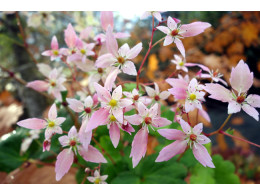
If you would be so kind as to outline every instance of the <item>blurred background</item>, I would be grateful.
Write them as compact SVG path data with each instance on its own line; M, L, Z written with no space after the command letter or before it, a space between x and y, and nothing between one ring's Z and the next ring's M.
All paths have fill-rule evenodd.
M93 33L89 35L89 40L93 39L95 34L103 31L100 25L100 12L0 12L0 133L0 182L7 183L55 183L54 171L48 171L49 166L44 170L33 167L27 169L25 164L23 174L19 173L13 181L8 175L14 169L2 166L7 164L6 155L12 155L12 151L5 151L3 146L5 141L10 135L15 134L16 121L30 117L40 117L45 116L50 102L43 96L30 89L25 88L20 78L28 82L33 80L45 78L38 71L36 64L41 63L51 64L55 66L60 65L59 61L50 62L48 57L40 56L43 51L49 49L52 36L56 35L59 42L60 47L65 47L64 36L64 30L70 22L78 33L88 26L92 27ZM165 12L161 15L165 19L170 16L180 19L183 24L199 21L209 22L213 26L200 35L184 39L183 41L186 51L186 62L201 63L224 74L224 79L228 82L232 68L241 58L248 64L255 77L253 86L248 93L260 94L260 12L181 12ZM212 153L221 154L224 159L234 162L236 174L240 177L240 183L260 183L260 150L245 143L231 140L218 135L213 141ZM140 20L141 13L114 12L114 31L119 32L127 32L131 34L131 39L119 40L119 44L127 42L131 47L141 41L144 48L141 53L135 60L135 64L139 66L147 50L151 34L151 18ZM141 82L147 83L151 82L162 81L175 71L175 66L169 61L173 59L173 54L179 54L174 44L166 47L158 45L152 50L141 76ZM233 117L228 125L235 129L234 134L260 144L260 130L259 123L242 111ZM210 113L212 125L201 119L206 127L205 131L208 133L218 128L227 116L227 105L208 98L204 108ZM159 144L158 139L149 138L148 154L154 154L154 148ZM76 183L73 175L76 171L72 170L61 183ZM165 36L160 32L155 32L154 42ZM120 75L121 79L135 81L135 77ZM174 99L172 95L167 101L168 105L174 105ZM170 87L166 84L160 84L160 89L165 90ZM198 69L192 67L192 71L195 75ZM196 112L191 117L195 123ZM28 177L28 175L37 175L37 177Z

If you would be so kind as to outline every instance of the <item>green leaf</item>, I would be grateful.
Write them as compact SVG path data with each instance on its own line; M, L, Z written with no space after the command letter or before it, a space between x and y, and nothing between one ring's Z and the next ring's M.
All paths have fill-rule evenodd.
M215 155L212 157L215 168L207 168L198 163L192 170L192 175L190 179L190 183L193 184L203 184L208 183L215 184L213 183L220 184L239 184L240 182L239 178L235 173L235 167L232 163L232 162L225 160L219 155Z
M117 175L118 176L114 178L111 182L113 184L139 184L140 182L140 178L133 173L129 171L125 171L127 172L122 172Z
M131 91L136 88L136 83L125 83L123 86L123 91L133 92ZM141 85L139 85L139 92L142 93L143 93Z
M68 93L68 91L61 91L62 101L62 102L66 102L66 98Z
M225 131L225 132L231 135L233 135L235 130L230 128Z

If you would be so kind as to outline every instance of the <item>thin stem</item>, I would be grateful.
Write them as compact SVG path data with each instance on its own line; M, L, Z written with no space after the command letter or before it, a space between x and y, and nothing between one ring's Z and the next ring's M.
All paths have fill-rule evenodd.
M143 66L152 48L152 43L155 30L154 25L154 16L152 16L152 32L151 39L149 45L149 47L143 60L139 69L137 73L136 82L136 87L138 90L139 86L138 88L139 84L139 76L141 72Z
M245 142L249 144L257 147L260 148L260 145L254 143L239 137L234 136L227 133L222 130L220 130L219 133L222 134L223 134L232 138L235 139Z
M162 38L156 42L152 45L152 49L154 47L159 43L163 41L166 37L164 37Z
M35 59L33 55L29 49L29 47L26 41L26 35L22 26L20 17L18 13L19 12L15 12L16 17L17 21L17 24L19 28L19 30L21 34L23 40L24 46L27 52L35 64L36 64L38 63L36 59Z
M210 136L217 134L222 130L223 130L223 129L227 123L230 119L232 115L233 114L229 114L225 121L224 122L220 127L219 129L211 133L208 134L204 134L209 137Z

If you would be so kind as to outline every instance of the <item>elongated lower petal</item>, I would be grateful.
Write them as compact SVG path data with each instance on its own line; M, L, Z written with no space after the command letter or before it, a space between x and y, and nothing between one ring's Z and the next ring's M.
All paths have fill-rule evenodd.
M119 142L120 138L120 130L118 126L114 121L113 123L111 123L109 130L109 132L110 138L114 147L116 148Z
M194 146L193 147L193 153L195 157L204 167L208 167L215 168L215 167L209 154L206 148L202 145L198 143Z
M45 128L47 124L45 120L40 119L36 118L30 118L28 119L27 119L17 122L17 126L18 125L25 128L29 129L38 130Z
M85 148L81 147L79 147L79 151L78 149L80 155L84 158L84 160L91 162L98 163L107 163L107 161L104 157L99 150L94 147L90 145L89 144L87 151Z
M147 149L148 135L148 130L145 128L143 128L139 130L135 136L133 141L132 144L132 148L130 156L131 158L132 156L133 168L137 166L137 165L143 156L144 158Z
M159 128L158 133L164 137L169 140L184 140L186 136L185 137L185 133L182 132L182 131L174 129L160 129Z
M85 131L88 132L96 128L101 125L105 125L108 117L109 115L109 110L105 108L100 108L100 109L94 112L91 117L88 123Z
M156 160L156 162L158 162L167 161L173 157L178 154L180 154L184 152L187 146L187 141L183 140L178 140L169 145L163 148L160 152Z
M70 168L73 163L74 157L73 151L70 149L65 149L59 153L57 157L57 160L55 165L56 179L58 181L68 172Z

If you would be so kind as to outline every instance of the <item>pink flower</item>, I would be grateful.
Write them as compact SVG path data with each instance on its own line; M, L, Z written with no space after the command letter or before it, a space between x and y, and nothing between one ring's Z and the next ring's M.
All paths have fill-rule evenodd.
M134 167L138 164L142 157L144 157L147 149L148 135L148 126L152 127L150 128L157 127L155 128L166 126L171 124L171 121L170 121L165 118L160 117L159 114L160 112L158 108L158 103L154 104L149 110L141 101L138 105L138 114L136 114L129 116L125 116L125 119L130 123L134 125L138 125L142 124L142 128L136 134L132 143L132 148L130 156L131 158L132 156L133 166Z
M202 107L201 102L206 100L204 98L205 92L202 91L203 87L202 85L197 82L196 78L193 78L188 85L187 81L183 79L167 79L166 82L167 82L174 87L168 90L175 98L179 100L181 99L185 99L185 112L187 113L194 110L196 108L200 110L202 110Z
M66 89L63 85L63 84L66 80L58 71L55 67L49 74L48 81L49 82L39 80L28 82L26 86L33 89L37 91L43 92L44 91L48 91L48 93L53 95L54 97L60 101L62 100L61 93L59 92L64 91L66 91Z
M170 96L170 92L166 91L164 91L160 92L159 87L157 83L154 83L155 89L151 88L152 87L145 86L145 89L149 97L156 101L157 102L161 100L165 100Z
M95 170L94 175L94 177L92 176L87 177L87 178L91 183L98 184L108 184L104 181L107 179L108 175L105 175L101 176L98 170Z
M142 43L137 44L136 46L131 49L129 47L127 43L122 46L118 49L118 45L116 40L112 32L112 31L111 27L108 27L106 35L106 43L107 49L109 53L100 56L97 60L95 65L99 68L105 68L109 66L114 66L120 68L125 73L131 75L137 75L137 72L134 64L131 60L137 56L140 52L142 49Z
M183 132L179 130L173 129L162 129L158 130L159 134L169 140L176 140L176 141L169 145L163 148L160 152L156 160L156 162L168 161L170 159L176 155L179 154L183 153L187 147L188 146L191 148L195 157L204 167L208 167L215 168L215 167L209 154L207 150L203 145L209 143L210 139L204 135L200 134L202 133L203 124L201 123L198 124L193 128L186 122L184 120L180 119L180 123L183 130Z
M48 115L48 119L45 120L36 118L31 118L20 121L16 124L22 127L34 130L38 130L46 128L45 133L45 139L48 140L55 134L58 133L58 134L62 134L62 130L60 126L66 119L67 118L61 117L57 117L57 109L55 104L53 104L50 109Z
M59 49L58 41L57 40L56 36L53 36L51 43L51 50L44 51L42 54L44 56L49 56L51 57L51 61L52 61L58 58L61 58L63 53L63 49Z
M185 58L185 50L183 45L180 39L186 37L196 36L197 35L203 32L204 32L205 29L211 26L209 23L203 22L194 22L189 24L181 25L177 26L177 24L175 20L171 17L169 15L167 22L167 27L163 26L160 26L156 28L158 29L167 35L165 38L164 44L162 45L166 46L174 42L181 53Z
M131 100L127 99L122 99L122 86L120 85L112 92L112 96L109 91L110 90L108 90L97 83L93 83L96 90L99 100L101 103L101 108L95 112L93 114L90 119L86 129L86 132L91 130L101 125L107 124L107 119L110 114L111 114L121 123L123 123L123 108L127 107L133 103Z
M132 92L123 92L123 94L127 97L124 99L128 99L133 102L133 104L127 107L126 110L126 111L130 111L131 109L136 108L137 110L138 103L141 102L145 105L147 106L148 105L152 102L150 98L146 96L142 96L137 89L134 88Z
M163 12L160 11L147 11L143 13L143 14L140 18L141 20L145 19L150 16L153 15L160 23L162 20L161 13Z
M235 68L232 68L230 82L233 90L231 91L222 86L218 84L208 84L203 88L211 95L208 97L224 102L228 102L228 114L230 114L240 112L241 108L248 114L258 121L259 119L259 114L255 108L259 108L260 106L260 96L258 95L248 95L247 97L247 92L252 85L253 83L253 72L250 72L250 70L247 64L242 60L240 60L240 61Z
M112 31L113 31L114 24L113 19L113 12L111 11L101 11L101 25L103 29L105 32L107 31L109 26L111 27ZM98 42L98 44L101 44L106 41L106 35L102 33L101 33L96 36L95 36L94 40ZM125 33L119 32L117 33L113 33L116 39L128 38L130 35L129 33Z
M176 64L176 69L179 70L183 70L184 72L188 72L188 68L186 67L192 67L197 66L206 71L207 70L209 69L205 66L200 64L190 63L186 63L186 62L185 58L184 60L180 57L178 55L174 55L174 57L175 59L170 61L175 64Z
M223 77L223 74L219 73L218 70L214 71L215 70L209 70L208 68L203 70L207 72L205 75L205 73L201 73L201 72L197 75L199 75L199 78L209 78L213 81L216 82L220 82L227 86L228 86L226 82L222 79L220 78Z
M81 145L77 131L75 127L73 126L68 133L68 135L61 136L59 139L60 144L64 147L70 147L63 150L58 154L56 164L55 163L56 180L59 181L69 170L74 160L74 153L77 154L77 151L84 159L85 160L90 162L101 163L105 163L107 162L105 158L103 156L97 149L92 146L89 145L87 150L83 147Z
M69 23L67 27L68 28L64 30L65 43L67 44L68 48L72 49L70 50L73 51L73 50L76 46L76 43L78 38L76 33L72 25Z
M93 49L95 46L95 44L93 43L88 44L79 39L77 39L76 42L76 48L74 49L74 53L68 57L67 61L69 62L76 61L82 61L82 63L86 63L87 61L87 57L96 55L95 54L95 51L94 53Z

